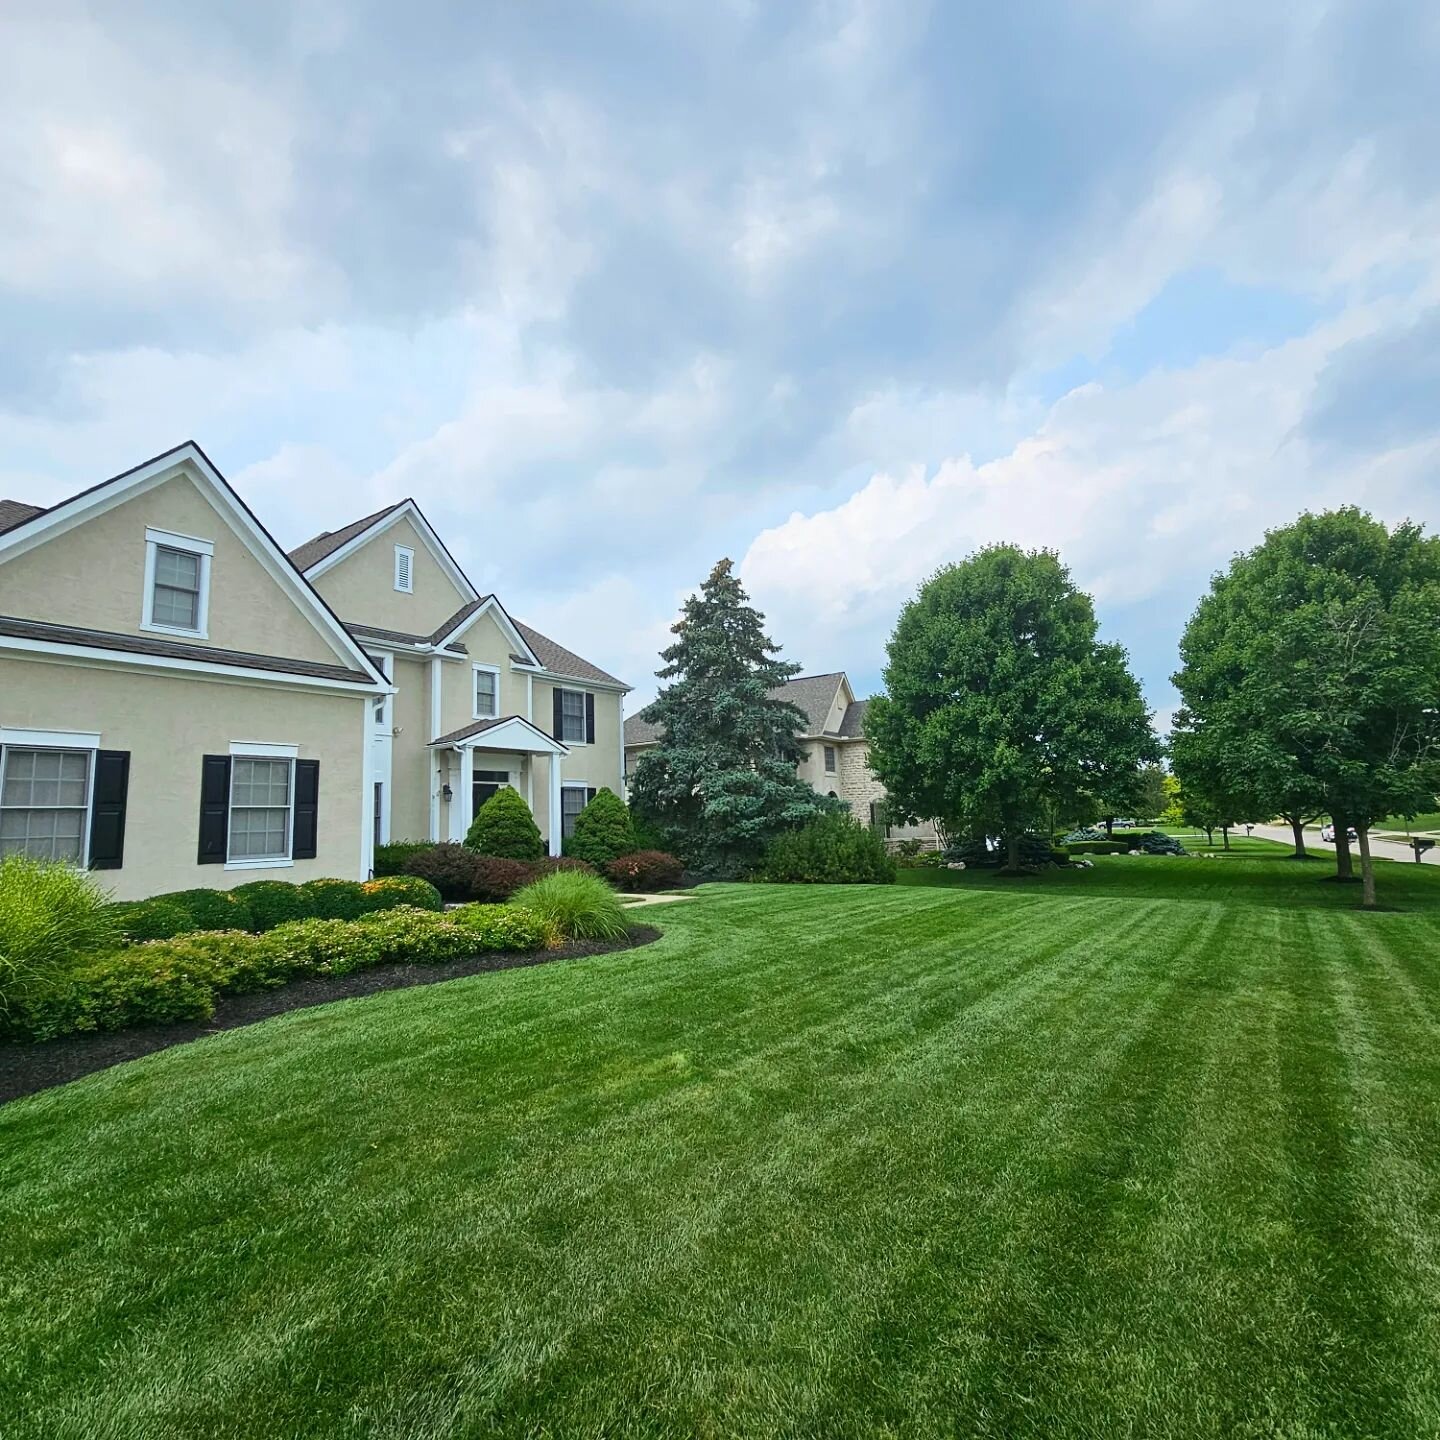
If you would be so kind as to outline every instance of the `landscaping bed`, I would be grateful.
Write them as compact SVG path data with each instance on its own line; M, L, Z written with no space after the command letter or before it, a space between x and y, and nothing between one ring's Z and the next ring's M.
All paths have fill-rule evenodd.
M221 997L210 1019L140 1026L120 1031L86 1032L48 1041L0 1041L0 1104L69 1082L87 1074L222 1031L243 1027L291 1011L398 989L434 984L467 976L631 949L656 941L662 933L652 925L630 925L626 939L607 942L573 940L555 948L485 953L440 964L390 963L347 974L301 978L278 989Z

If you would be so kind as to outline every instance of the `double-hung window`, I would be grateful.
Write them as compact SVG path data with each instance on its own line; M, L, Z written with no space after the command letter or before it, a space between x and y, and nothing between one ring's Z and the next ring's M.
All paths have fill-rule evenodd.
M37 859L85 863L94 751L86 749L43 748L6 744L0 747L0 856L17 852Z
M142 629L207 639L210 572L214 544L202 539L146 528L146 566Z
M498 718L500 711L500 673L494 666L475 665L473 669L474 683L474 719L489 719Z
M291 839L293 831L293 759L237 755L232 758L229 824L229 861L284 861L291 859Z
M587 738L586 711L586 699L584 691L560 690L556 692L559 700L560 733L557 738L567 744L585 743Z
M581 785L562 785L561 798L562 838L569 839L573 837L576 820L596 793L595 789Z

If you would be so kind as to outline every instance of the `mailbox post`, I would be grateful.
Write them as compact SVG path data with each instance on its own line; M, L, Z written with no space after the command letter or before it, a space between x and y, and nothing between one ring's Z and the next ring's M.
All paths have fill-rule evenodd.
M1409 842L1413 850L1416 863L1423 863L1423 854L1434 847L1435 842L1429 839L1414 837Z

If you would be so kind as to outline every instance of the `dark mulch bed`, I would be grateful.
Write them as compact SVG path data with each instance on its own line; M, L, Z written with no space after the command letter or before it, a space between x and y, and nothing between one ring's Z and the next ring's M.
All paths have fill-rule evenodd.
M41 1043L0 1042L0 1104L77 1079L83 1075L222 1031L245 1026L286 1012L395 989L439 983L470 975L616 952L648 944L660 938L661 932L651 925L630 925L628 940L614 943L576 942L552 950L517 953L492 953L435 966L394 963L343 976L306 978L273 990L219 998L211 1020L139 1027L119 1032L89 1033Z

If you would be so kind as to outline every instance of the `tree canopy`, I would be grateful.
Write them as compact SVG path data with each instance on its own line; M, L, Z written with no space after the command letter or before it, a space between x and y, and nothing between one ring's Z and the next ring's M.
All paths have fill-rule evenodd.
M660 730L659 744L640 758L631 787L631 804L638 818L659 830L670 847L696 869L719 874L738 873L756 864L772 836L837 808L837 803L820 797L795 771L805 753L797 738L806 723L801 710L770 693L798 673L799 666L780 658L780 649L764 631L764 616L751 605L730 560L724 558L683 608L657 676L669 682L641 716Z
M1077 589L1056 554L999 544L934 574L903 609L887 648L884 695L872 701L865 716L871 768L887 789L894 813L934 819L951 835L980 832L1005 836L1012 868L1018 864L1018 842L1025 829L1055 810L1065 813L1131 785L1139 789L1139 767L1159 759L1160 748L1123 648L1101 642L1091 600Z
M1311 516L1269 532L1261 545L1237 558L1217 577L1186 628L1175 683L1185 701L1189 728L1230 793L1242 792L1267 813L1296 817L1328 811L1335 820L1342 872L1348 865L1347 824L1359 833L1367 906L1376 903L1367 831L1375 819L1431 808L1440 780L1440 544L1408 521L1390 530L1367 513L1350 507Z

